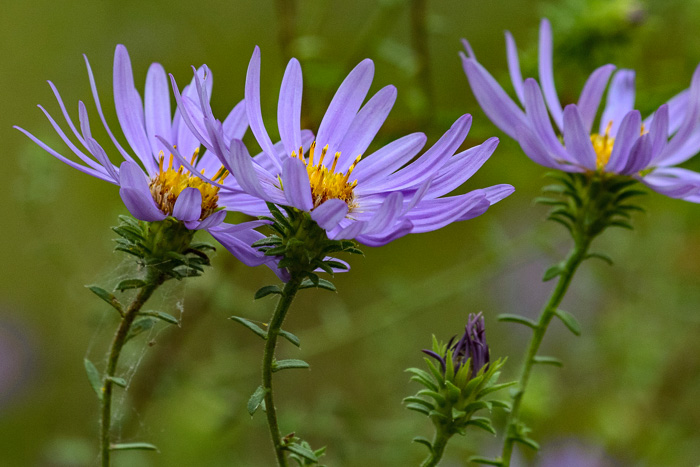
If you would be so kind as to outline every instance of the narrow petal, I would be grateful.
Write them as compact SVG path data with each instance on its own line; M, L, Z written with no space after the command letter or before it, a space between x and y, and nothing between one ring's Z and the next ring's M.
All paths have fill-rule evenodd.
M385 121L393 106L397 96L397 92L394 86L389 85L383 88L372 97L362 108L356 115L346 133L338 149L341 153L337 166L340 171L346 171L354 160L358 156L364 153Z
M466 74L474 95L484 112L495 125L512 138L516 138L516 129L518 125L526 125L526 118L524 113L513 101L500 86L494 78L477 62L461 54L463 68Z
M547 19L542 19L540 26L539 45L539 75L544 97L553 119L560 130L563 130L562 108L554 85L553 66L553 47L551 25Z
M536 135L532 129L525 125L520 125L517 129L516 138L525 154L536 163L543 166L553 168L560 168L561 170L570 171L569 168L558 163L552 158L549 151L543 147L541 141ZM573 168L576 166L572 165L569 167Z
M157 63L153 63L149 68L146 80L146 85L144 94L145 114L145 123L152 154L159 154L159 151L166 150L155 135L159 135L167 139L172 139L172 130L169 85L165 71L161 65Z
M263 151L268 157L273 165L281 172L282 167L271 140L265 128L262 117L260 98L260 50L256 45L249 64L246 77L245 92L245 103L247 116L251 130Z
M201 217L201 212L202 198L200 190L191 186L183 190L178 196L173 209L173 217L174 217L182 221L195 221Z
M657 159L659 165L666 166L675 165L684 162L693 154L686 150L682 151L689 144L693 145L698 137L699 132L700 100L700 66L698 66L695 71L691 80L690 92L685 117L678 130L669 142Z
M518 57L517 47L514 39L512 35L509 31L505 32L506 41L507 59L509 72L512 84L519 100L524 105L523 80Z
M378 247L383 246L412 232L413 224L410 220L404 219L391 228L386 230L380 234L372 235L367 235L363 234L356 237L356 240L365 245L372 247Z
M593 122L597 114L601 99L609 79L616 67L611 64L600 66L591 74L585 84L578 101L578 107L584 123L584 127L590 133L592 129Z
M230 144L231 139L242 139L248 128L248 123L245 106L245 103L242 99L230 112L222 124L224 134Z
M208 229L208 232L232 254L240 261L244 264L252 267L264 264L270 260L269 258L264 256L261 252L250 246L256 241L261 239L265 236L252 229L239 231L228 231L225 227L229 224L224 224Z
M686 199L693 202L700 202L700 174L686 169L676 168L660 168L641 178L641 181L653 190L657 192L673 198L677 198Z
M495 204L513 193L515 190L513 186L506 184L500 184L496 185L482 189L484 192L487 199L491 205Z
M605 133L607 125L612 121L612 126L610 132L610 136L615 137L618 129L624 116L634 109L635 93L635 73L633 70L621 69L615 73L609 88L604 111L601 118L599 132L601 134Z
M202 230L211 228L220 225L224 220L228 211L222 210L215 212L200 222L196 220L189 222L184 222L188 229L193 230Z
M162 220L167 217L157 206L152 197L145 174L141 168L134 161L126 161L121 164L119 173L120 177L120 195L126 207L133 216L140 220L151 222Z
M296 158L290 157L284 160L282 176L284 193L287 200L291 206L304 211L310 211L313 206L310 184L308 174L306 167L302 161Z
M527 113L531 126L540 142L540 145L545 151L543 158L545 155L555 163L563 161L571 163L576 163L577 161L562 145L559 139L555 133L541 92L539 87L534 79L528 78L524 84L524 96Z
M410 161L424 146L427 138L423 133L414 133L398 139L383 147L367 157L363 157L358 164L352 175L358 180L358 187L373 180L380 179L396 171Z
M278 108L278 126L281 139L284 145L286 154L290 155L294 152L298 152L301 145L301 137L300 132L301 126L300 122L303 84L301 67L297 59L293 58L288 63L282 82L279 95Z
M369 59L365 59L352 70L341 84L328 107L319 127L317 135L318 147L324 147L327 143L334 153L340 144L363 102L369 90L374 74L374 63Z
M311 217L319 226L325 230L330 230L336 227L340 221L345 217L348 212L348 205L343 201L339 199L330 199L311 211Z
M103 148L92 137L89 125L89 121L84 103L79 100L79 119L84 139L90 152L94 155L110 176L115 181L119 179L119 176L115 167L111 162Z
M639 137L631 149L627 162L627 163L620 173L627 175L630 175L640 171L648 166L652 156L652 143L650 135L648 133Z
M114 69L113 82L115 107L118 119L125 137L136 154L143 163L149 174L155 173L157 168L145 130L144 112L140 97L135 88L131 64L126 48L121 44L116 47L114 62Z
M476 190L466 194L450 197L431 200L425 200L417 205L406 217L413 223L412 233L421 233L436 230L445 226L461 218L462 216L476 208L483 209L484 205L487 210L490 204L482 190Z
M619 130L615 139L612 152L609 160L605 168L606 171L612 173L620 173L627 164L631 148L639 138L641 133L641 115L639 111L633 110L624 116L619 126Z
M387 197L380 207L368 221L366 227L362 233L367 235L380 234L392 226L393 226L402 211L403 200L403 196L401 192L392 192Z
M669 108L668 104L663 104L655 113L649 129L649 133L652 139L652 159L651 164L655 164L655 159L662 153L667 143L669 125L670 121L669 116Z
M585 129L579 112L575 104L569 104L564 111L564 129L563 133L565 145L568 152L578 160L581 165L591 170L596 170L596 162L597 158L591 142L589 134Z
M228 161L229 169L243 189L247 192L257 197L267 201L273 201L266 193L262 187L254 166L253 160L250 156L246 147L242 141L234 139L230 144Z

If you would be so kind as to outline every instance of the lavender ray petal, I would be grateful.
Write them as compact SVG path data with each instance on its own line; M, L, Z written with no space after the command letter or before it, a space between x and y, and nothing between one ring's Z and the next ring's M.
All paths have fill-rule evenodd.
M489 187L483 188L486 198L491 205L495 204L510 195L515 191L514 187L512 185L504 184L500 184Z
M151 222L162 220L167 217L157 206L150 192L145 173L134 161L126 161L121 164L119 173L120 177L120 195L126 207L133 216L140 220Z
M215 227L221 224L224 220L227 212L224 210L220 210L210 215L200 222L196 220L189 222L184 222L188 229L193 230L204 230Z
M252 243L265 237L258 232L253 230L247 230L231 232L221 228L228 224L224 224L207 230L220 244L240 261L247 266L253 267L265 264L269 261L269 258L264 256L261 252L251 246Z
M487 210L490 204L482 190L476 190L466 194L451 197L429 200L425 200L419 203L411 212L407 213L405 217L413 223L412 233L421 233L436 230L445 226L459 219L465 214L472 211L475 208L485 205Z
M413 133L392 142L378 150L369 156L361 159L352 174L358 181L358 188L360 191L365 184L371 184L372 181L384 178L409 162L423 147L427 139L423 133Z
M372 217L367 221L367 225L362 233L367 235L378 234L391 227L402 213L403 197L402 193L397 191L388 195L386 199Z
M591 74L585 84L578 101L577 105L581 113L585 128L590 133L592 128L593 122L598 111L601 99L612 72L617 68L613 64L608 64L600 67Z
M89 125L89 121L84 103L79 100L79 121L83 135L89 150L97 159L113 180L118 180L119 176L116 167L112 164L103 148L92 137Z
M650 135L647 133L638 138L637 140L630 150L628 159L626 164L620 173L627 175L633 174L647 167L651 161L652 155L652 143Z
M304 211L310 211L313 206L309 179L306 167L302 161L296 158L290 157L284 160L282 176L284 194L291 206Z
M270 202L276 201L267 195L260 182L258 173L255 168L253 160L250 156L246 147L242 141L235 139L231 141L228 155L227 166L228 170L232 173L243 190L257 197ZM269 178L273 178L270 174Z
M301 137L300 133L301 123L301 111L303 82L301 66L296 58L292 58L287 65L280 89L278 105L278 126L281 139L284 145L286 154L290 155L294 152L298 152L301 145Z
M612 126L610 132L610 137L616 137L618 129L624 116L634 109L635 93L635 73L633 70L621 69L616 72L609 87L606 101L606 105L601 118L599 132L600 134L604 134L608 124L612 121Z
M201 204L202 206L202 195L198 188L188 187L183 190L178 196L173 209L173 217L174 217L182 221L194 221L200 218L202 213Z
M628 165L628 161L631 149L635 143L640 138L641 130L641 113L637 110L632 110L624 116L618 130L613 147L610 158L605 168L606 171L612 173L620 173L624 167Z
M524 96L527 115L531 123L531 127L534 131L536 136L540 141L540 145L545 151L546 156L554 162L561 161L566 161L570 163L576 163L577 159L570 154L562 145L553 128L550 119L542 94L539 87L534 79L528 77L524 84Z
M553 160L549 153L542 145L541 141L534 133L532 129L524 125L522 125L517 128L517 139L524 153L532 160L538 164L546 167L555 168L567 171L578 171L570 169L567 165L560 164ZM571 168L576 167L572 165Z
M339 229L337 228L327 232L328 238L332 240L350 239L354 239L363 232L366 227L367 222L363 221L351 221L348 225Z
M244 100L241 100L230 112L222 124L224 134L229 144L232 139L242 139L248 128L248 123Z
M322 120L317 135L317 143L321 148L328 144L333 153L336 149L341 142L362 104L369 90L374 74L374 65L371 60L365 59L352 70L341 84L330 103Z
M563 133L566 150L577 159L581 165L591 170L596 170L596 163L597 157L592 145L590 137L588 133L585 129L579 112L575 104L568 104L564 111L564 129Z
M58 90L54 84L49 79L48 83L51 88L54 95L58 103L62 113L71 130L75 136L84 147L86 146L85 141L77 130L67 110Z
M516 43L512 35L508 30L505 33L506 40L507 60L509 72L512 84L519 101L524 105L523 80L520 67Z
M356 240L365 245L372 247L378 247L383 246L412 232L413 227L413 223L407 219L403 219L390 229L386 230L380 234L368 235L363 234L356 237Z
M649 164L654 164L657 158L663 151L667 143L669 123L670 123L669 114L669 108L668 104L664 104L658 108L651 123L649 131L650 136L652 139L652 159Z
M652 190L673 198L685 199L694 202L700 202L700 174L686 169L678 168L658 168L651 173L639 179Z
M563 131L563 114L561 105L554 85L553 66L552 62L553 58L553 46L551 26L547 19L542 19L540 24L539 43L539 75L544 97L553 119L558 127Z
M144 95L145 113L145 122L146 130L150 144L152 154L159 154L160 151L165 149L155 135L160 135L168 139L172 138L172 127L170 101L169 86L165 71L161 65L157 63L153 63L149 68L147 75Z
M330 230L336 227L340 221L344 218L348 212L348 205L343 201L339 199L329 199L322 204L311 211L311 217L323 230Z

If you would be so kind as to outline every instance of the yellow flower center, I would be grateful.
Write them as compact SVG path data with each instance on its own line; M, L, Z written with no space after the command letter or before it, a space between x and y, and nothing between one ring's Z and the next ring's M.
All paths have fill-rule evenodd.
M203 220L214 212L217 208L219 187L213 185L193 174L181 164L176 171L173 167L173 154L170 155L168 168L164 167L165 156L161 150L159 158L159 171L150 182L149 187L154 200L164 214L171 215L178 197L185 188L192 187L198 189L202 195L201 216L199 220ZM222 166L211 180L223 183L229 172ZM196 149L190 162L193 167L200 151ZM200 174L205 174L203 169Z
M596 133L592 134L590 137L596 156L596 166L598 170L603 170L609 161L612 151L615 139L609 136L613 121L610 121L607 125L605 132L603 135Z
M314 208L319 206L328 199L339 199L345 202L351 209L355 206L353 189L357 184L357 180L348 182L352 172L361 158L361 155L357 157L345 173L335 171L341 153L336 151L332 164L330 168L322 164L328 150L328 144L323 148L318 162L314 165L314 157L316 142L314 141L310 147L308 160L303 157L303 148L299 148L298 154L295 150L290 156L300 159L306 166L310 183Z

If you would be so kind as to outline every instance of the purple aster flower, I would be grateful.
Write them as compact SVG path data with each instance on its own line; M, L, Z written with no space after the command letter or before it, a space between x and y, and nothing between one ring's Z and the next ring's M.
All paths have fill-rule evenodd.
M635 89L635 74L633 70L620 69L613 74L616 66L608 64L597 69L589 77L576 104L570 104L563 108L555 89L552 64L552 34L549 22L545 19L541 21L539 44L539 83L532 78L522 79L515 42L510 33L506 32L507 58L511 81L520 105L513 101L496 81L477 60L468 42L463 40L467 55L460 53L464 70L477 100L491 121L508 135L518 141L526 154L538 164L568 172L595 172L631 176L658 192L671 197L700 203L700 174L674 166L685 161L700 150L700 66L696 69L689 88L675 96L643 121L639 111L634 109ZM607 95L597 131L592 129L606 86Z
M149 222L160 221L171 216L181 221L191 230L206 229L242 262L251 266L272 262L250 246L252 242L264 237L252 229L264 223L257 221L236 225L222 224L226 213L219 204L219 187L206 181L203 174L222 183L229 174L213 153L199 154L200 142L183 121L183 113L179 107L172 117L168 82L163 66L153 62L148 71L143 102L135 87L129 55L124 45L118 45L115 52L113 85L116 112L123 133L140 164L117 140L107 124L101 105L91 67L86 56L85 60L97 112L112 142L124 160L118 168L111 162L105 150L92 136L86 108L83 102L79 102L79 131L69 115L56 87L49 81L64 118L75 138L85 151L73 143L53 117L39 105L58 135L80 160L82 164L65 157L22 128L15 127L47 152L73 168L120 187L119 193L126 207L135 218ZM222 136L228 140L243 137L248 125L242 100L231 112L222 125ZM196 87L192 84L184 89L180 102L184 105L193 105L198 100ZM195 71L210 94L212 83L211 75L204 66ZM180 154L188 154L190 161L187 167L182 166L169 150L171 143L178 148Z
M362 61L346 78L334 96L315 136L300 129L302 74L299 62L295 58L289 62L281 86L278 107L278 124L281 142L273 144L263 123L260 102L260 50L256 47L248 68L245 93L245 105L251 129L262 149L262 154L251 157L242 142L234 138L228 146L221 142L220 125L212 115L205 89L199 85L201 112L193 110L193 124L196 128L196 114L202 113L205 126L201 136L235 177L222 183L222 194L226 188L237 199L236 208L253 215L270 215L265 202L288 206L307 212L332 240L354 239L371 246L380 246L406 234L432 231L456 221L469 219L481 215L492 205L513 192L511 185L498 185L451 197L441 197L465 182L492 154L499 140L492 138L480 145L455 155L468 133L471 123L471 115L462 115L438 142L413 163L408 164L424 146L427 137L420 132L396 140L367 157L362 157L388 115L396 98L396 88L387 85L362 106L373 78L374 65L371 60Z
M470 312L464 335L455 343L456 336L452 337L446 346L445 355L440 355L436 352L431 350L423 350L424 353L434 358L440 363L443 374L446 369L447 353L451 353L451 359L454 366L455 375L465 363L469 360L470 368L472 377L478 374L481 369L488 366L490 359L489 349L486 341L484 319L482 313L474 314Z

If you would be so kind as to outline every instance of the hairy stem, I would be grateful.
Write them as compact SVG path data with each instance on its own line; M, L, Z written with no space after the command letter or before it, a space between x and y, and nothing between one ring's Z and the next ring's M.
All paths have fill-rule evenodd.
M297 277L293 277L285 286L282 294L269 324L262 365L262 371L263 387L265 391L265 410L270 434L277 458L279 466L286 466L288 465L281 439L273 397L272 378L274 356L278 335L287 313L301 283L301 279Z
M140 290L122 317L120 325L115 335L110 349L106 372L104 376L102 388L101 432L100 439L101 461L102 467L110 467L111 426L111 413L113 386L113 379L116 373L117 366L121 351L129 333L130 328L139 312L145 303L159 286L164 282L165 278L163 274L149 274L144 285Z
M517 391L513 398L513 404L507 425L502 455L502 467L509 467L514 443L517 438L517 427L519 423L519 413L530 375L538 350L549 325L567 291L573 276L578 267L585 258L592 239L582 239L576 243L566 260L556 286L542 311L529 343L528 349L519 378Z
M434 437L434 438L431 444L432 446L431 452L428 458L423 461L420 467L432 467L437 466L443 455L447 443L452 436L441 429L437 428Z

